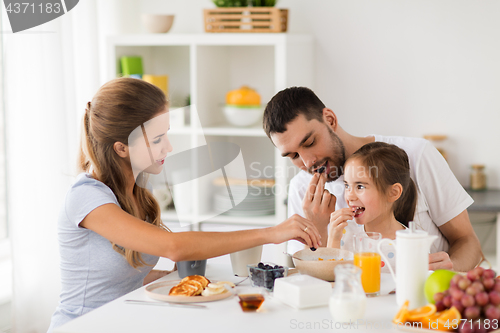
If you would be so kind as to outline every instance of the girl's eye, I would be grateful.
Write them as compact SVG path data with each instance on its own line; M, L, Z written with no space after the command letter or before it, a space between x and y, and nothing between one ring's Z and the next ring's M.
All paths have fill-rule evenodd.
M349 189L349 185L345 183L344 186L345 184L345 189Z
M156 139L158 140L153 141L154 144L159 144L161 142L161 138Z
M362 185L358 184L357 187L358 190L364 189L365 188L364 185Z

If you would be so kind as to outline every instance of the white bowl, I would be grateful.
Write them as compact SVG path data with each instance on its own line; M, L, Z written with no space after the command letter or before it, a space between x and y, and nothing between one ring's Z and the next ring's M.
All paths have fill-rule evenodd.
M173 23L174 19L174 15L168 15L146 14L142 14L141 17L143 24L148 32L155 33L165 33L169 31Z
M263 108L259 106L257 107L248 107L228 106L224 106L224 113L229 123L236 126L248 126L253 125L259 121L262 121L263 113Z
M321 247L312 252L310 249L304 249L294 253L292 258L295 266L301 274L305 274L327 281L335 281L335 276L334 269L337 264L352 263L354 254L352 252L345 250L332 248ZM330 259L335 259L334 261L330 261ZM319 258L323 258L320 262Z

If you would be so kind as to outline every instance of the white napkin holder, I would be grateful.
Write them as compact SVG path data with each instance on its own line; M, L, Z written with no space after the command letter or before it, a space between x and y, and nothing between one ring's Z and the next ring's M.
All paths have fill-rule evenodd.
M308 275L294 274L292 276L281 278L275 280L274 291L274 297L284 303L295 308L300 309L313 307L328 306L332 290L332 285L328 282Z

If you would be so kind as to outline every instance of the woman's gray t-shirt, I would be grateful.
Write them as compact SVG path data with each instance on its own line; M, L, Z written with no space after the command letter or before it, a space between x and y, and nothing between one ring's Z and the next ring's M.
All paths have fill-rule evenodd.
M143 261L152 266L144 266L134 269L123 256L114 250L109 240L92 231L79 226L83 219L97 207L107 204L119 204L112 190L103 183L94 179L88 174L83 173L78 176L76 181L66 195L65 202L58 219L58 234L61 262L60 261L62 288L59 304L52 318L49 332L54 328L63 324L142 286L143 280L158 261L158 257L146 254L142 254ZM103 219L102 223L107 223Z

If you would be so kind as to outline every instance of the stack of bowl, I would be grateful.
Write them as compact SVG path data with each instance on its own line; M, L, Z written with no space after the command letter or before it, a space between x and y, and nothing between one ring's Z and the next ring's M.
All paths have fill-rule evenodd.
M274 184L274 180L262 179L243 180L233 179L228 179L230 188L228 189L224 180L219 178L214 181L216 189L214 197L214 211L220 214L235 216L254 216L273 215L275 212L275 197L273 189Z

